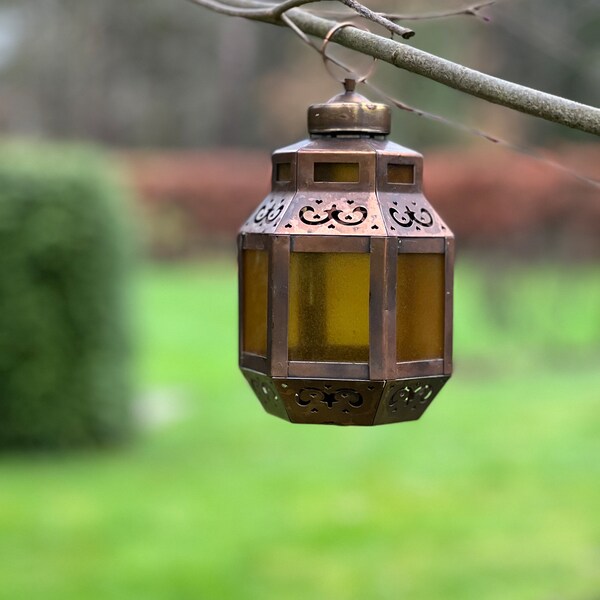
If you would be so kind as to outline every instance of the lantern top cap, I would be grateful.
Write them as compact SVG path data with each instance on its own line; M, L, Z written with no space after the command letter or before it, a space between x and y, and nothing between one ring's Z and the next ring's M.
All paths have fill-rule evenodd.
M372 135L389 135L391 127L391 111L388 105L380 103L374 103L355 91L356 80L346 78L344 82L345 92L330 99L327 103L315 104L311 105L308 110L308 130L311 135L341 135L345 134Z

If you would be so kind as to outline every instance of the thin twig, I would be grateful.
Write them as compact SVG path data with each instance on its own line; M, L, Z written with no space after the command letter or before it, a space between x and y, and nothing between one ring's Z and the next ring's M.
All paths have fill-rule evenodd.
M498 0L488 0L484 2L480 2L458 9L441 11L426 13L394 13L378 12L379 15L393 21L399 20L406 21L411 21L432 20L460 16L473 16L489 23L489 17L482 15L478 12L484 8L497 4ZM344 12L319 8L314 11L321 17L340 19L345 18L349 15Z
M419 14L401 14L399 13L386 15L391 19L415 21L440 19L458 16L473 16L481 19L486 22L489 21L489 17L479 14L479 11L485 8L496 4L499 0L487 0L487 1L474 4L461 9L441 11Z
M286 0L272 7L273 17L277 18L284 14L287 11L293 8L316 2L320 2L322 0Z
M418 116L441 123L456 130L478 137L482 138L490 142L534 159L539 162L561 171L597 189L600 189L600 181L588 177L570 168L559 162L544 156L534 149L529 147L513 143L486 132L480 129L451 120L438 114L425 111L407 104L391 96L376 86L366 80L364 84L381 97L403 111L409 112Z
M287 11L307 4L322 1L320 0L285 0L279 3L275 4L264 2L252 2L244 3L215 0L188 0L190 2L228 16L234 16L276 24L279 21L281 16ZM249 4L245 6L239 4Z
M409 39L415 35L415 32L399 25L379 13L373 11L356 0L341 0L341 2L353 10L362 17L380 25L384 27L391 32L395 33L405 39Z
M291 9L300 7L310 3L320 2L322 0L285 0L276 4L261 2L252 2L253 7L240 5L240 2L232 2L225 0L188 0L193 3L200 5L225 15L242 17L253 20L258 20L277 23L283 14ZM415 32L398 24L363 5L356 0L340 0L359 15L382 26L405 39L414 36Z
M321 53L323 52L316 47L307 35L300 29L297 26L286 14L282 14L281 18L292 31L299 37L300 37L303 42L310 46L315 48Z

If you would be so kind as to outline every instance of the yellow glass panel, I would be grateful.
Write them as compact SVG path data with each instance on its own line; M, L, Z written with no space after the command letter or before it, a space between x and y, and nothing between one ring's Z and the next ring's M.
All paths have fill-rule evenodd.
M397 279L397 358L398 362L443 358L444 342L445 288L445 260L443 254L407 254L398 254Z
M388 183L405 184L410 184L414 183L414 165L406 164L397 164L389 163L387 170Z
M291 256L289 290L289 321L288 325L289 359L300 361L349 362L369 362L369 311L370 255L354 253L309 253L293 252Z
M263 356L267 354L267 313L268 291L268 254L266 250L243 250L242 274L243 278L242 284L243 320L242 336L243 344L243 351Z
M359 163L350 163L316 162L314 165L314 182L336 182L355 183L359 182Z

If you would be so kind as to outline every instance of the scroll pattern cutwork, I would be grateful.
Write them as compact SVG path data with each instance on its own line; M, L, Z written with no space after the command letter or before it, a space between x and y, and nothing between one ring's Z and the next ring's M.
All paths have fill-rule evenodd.
M334 408L334 406L339 407L343 410L348 408L353 409L363 406L363 399L362 394L352 389L340 389L334 392L326 392L316 388L303 388L296 394L296 401L299 406L306 407L312 404L314 408L318 408L321 404L330 409Z
M257 212L254 218L254 223L258 225L271 224L279 218L283 212L285 204L285 199L281 199L278 203L273 197L269 202L264 204Z
M338 208L337 204L333 204L331 207L321 211L309 205L302 207L299 212L299 218L305 225L322 225L332 221L344 226L357 226L363 223L366 219L368 215L367 207L359 206L345 210ZM347 201L348 204L353 204L353 201ZM322 201L316 200L317 205Z
M399 388L393 393L388 402L391 414L397 413L400 407L412 410L416 410L430 401L434 394L433 388L428 384L419 383L412 385L405 385Z
M283 418L289 420L278 393L271 379L266 376L248 372L244 372L245 376L255 394L260 401L266 411L272 414Z
M407 228L417 226L417 229L421 227L430 227L433 225L434 221L432 214L425 208L418 209L418 215L413 209L408 206L405 206L405 210L401 214L395 207L391 207L389 210L390 215L395 222L402 227Z

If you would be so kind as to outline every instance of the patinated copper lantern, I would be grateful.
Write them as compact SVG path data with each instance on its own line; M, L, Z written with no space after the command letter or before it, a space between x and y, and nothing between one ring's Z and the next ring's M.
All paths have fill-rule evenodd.
M272 191L242 227L238 238L240 301L240 368L267 412L295 423L373 425L418 419L452 374L453 235L422 194L423 156L386 140L390 130L390 108L386 105L373 103L355 92L353 82L347 79L346 91L325 104L312 105L307 113L310 138L272 153Z

